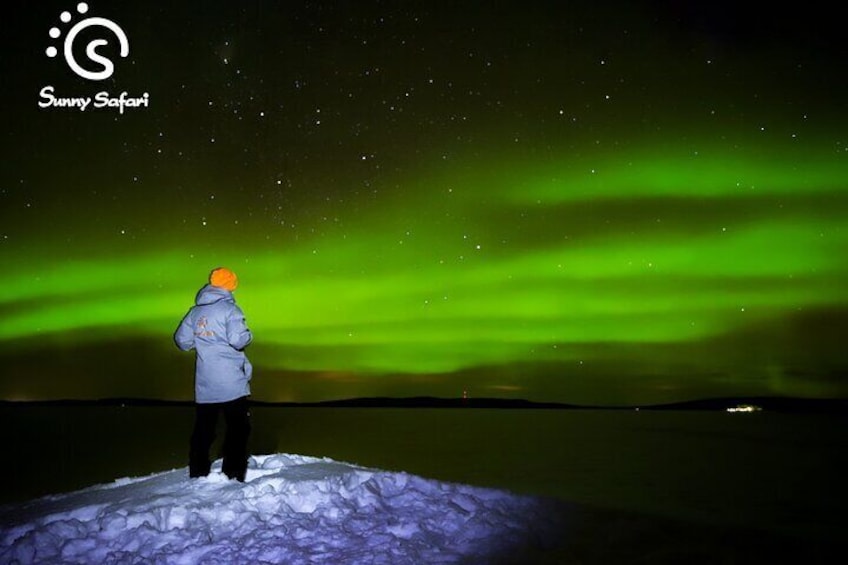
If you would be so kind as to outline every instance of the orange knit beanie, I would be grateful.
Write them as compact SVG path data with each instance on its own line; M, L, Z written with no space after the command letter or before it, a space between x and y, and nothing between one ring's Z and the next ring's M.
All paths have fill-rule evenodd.
M212 285L232 292L238 287L238 279L234 272L224 267L220 267L213 270L210 275L209 281Z

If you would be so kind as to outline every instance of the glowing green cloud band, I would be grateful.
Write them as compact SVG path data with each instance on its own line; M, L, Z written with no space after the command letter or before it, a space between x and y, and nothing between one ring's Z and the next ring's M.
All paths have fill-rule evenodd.
M117 259L3 258L24 266L7 282L0 303L0 341L59 334L84 341L87 327L168 338L211 267L224 264L238 271L242 282L237 296L257 337L255 359L260 366L293 369L392 372L446 372L468 367L525 361L574 359L580 343L681 343L713 338L759 321L778 319L799 309L846 305L848 232L843 227L848 177L841 159L803 164L789 159L747 165L731 158L624 159L591 173L540 175L559 180L539 181L539 167L505 171L495 180L465 176L423 184L419 196L395 203L347 229L346 238L334 233L279 249L260 243L215 251L173 250ZM671 197L673 201L644 200L648 204L674 205L658 212L665 217L694 197L713 201L717 210L754 191L758 195L751 208L766 207L764 213L698 218L694 227L679 219L665 231L657 229L652 211L633 210L627 230L601 224L573 238L549 237L548 227L568 232L567 220L580 220L568 203L583 200L599 203L595 213L600 220L619 199L637 205L640 198ZM820 195L823 203L808 199L799 211L777 209L778 200L802 194ZM534 209L548 224L535 226ZM512 246L511 240L524 234L528 240ZM457 188L446 196L446 184Z

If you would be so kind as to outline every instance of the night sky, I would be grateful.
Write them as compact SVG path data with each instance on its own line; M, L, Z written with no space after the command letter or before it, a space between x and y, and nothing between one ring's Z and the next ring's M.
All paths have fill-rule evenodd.
M842 18L815 2L739 7L736 2L270 2L88 2L41 0L3 9L2 164L0 171L0 259L3 269L0 299L0 399L136 397L192 399L193 355L177 352L170 337L213 267L228 266L241 280L236 296L256 337L247 352L254 364L253 398L268 401L307 401L360 396L487 396L592 404L649 403L728 395L848 396L848 83ZM93 16L116 22L128 37L129 55L122 59L115 34L99 25L77 34L71 53L90 72L105 68L85 55L88 42L109 40L94 53L114 61L114 73L103 81L79 77L63 57L63 43L73 24ZM46 85L56 98L92 97L143 99L146 107L44 107Z

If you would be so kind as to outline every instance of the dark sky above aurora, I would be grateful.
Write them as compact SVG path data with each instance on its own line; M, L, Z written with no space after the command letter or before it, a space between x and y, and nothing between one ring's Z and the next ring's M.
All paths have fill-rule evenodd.
M129 396L191 399L193 357L176 351L170 336L213 266L229 265L242 279L236 296L256 337L248 352L256 367L254 399L299 401L371 395L503 396L580 403L650 403L718 395L777 394L832 397L848 395L848 260L848 86L840 17L811 3L759 9L730 2L177 2L90 2L84 15L73 2L47 0L4 9L0 256L4 270L0 307L0 398L11 399ZM112 41L97 51L115 61L115 73L103 82L83 79L45 48L63 44L47 32L97 15L117 22L129 38L130 56L122 60L111 32L92 27L76 39L73 52L85 63L85 45L96 36ZM128 110L39 107L39 91L49 84L57 97L149 94L149 107Z

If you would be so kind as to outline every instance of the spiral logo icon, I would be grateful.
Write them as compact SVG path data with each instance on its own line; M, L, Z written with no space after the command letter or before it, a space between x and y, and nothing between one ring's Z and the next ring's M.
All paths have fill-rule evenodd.
M86 69L78 63L74 55L73 44L80 32L90 27L97 26L105 28L117 38L120 49L119 53L122 58L126 58L129 53L129 44L128 39L121 27L111 20L100 17L89 17L78 22L69 29L65 38L63 48L63 53L68 66L79 76L86 79L96 81L103 80L111 77L114 71L114 63L107 57L98 53L96 49L109 44L106 39L95 39L89 42L85 49L85 53L88 60L101 66L101 70L94 71ZM50 38L57 39L61 37L63 31L58 27L52 27L49 31ZM60 14L60 21L66 24L70 23L73 17L70 12L66 11ZM81 15L85 15L89 9L88 3L82 2L77 5L77 12ZM46 56L53 58L60 53L56 47L51 46L46 49Z

